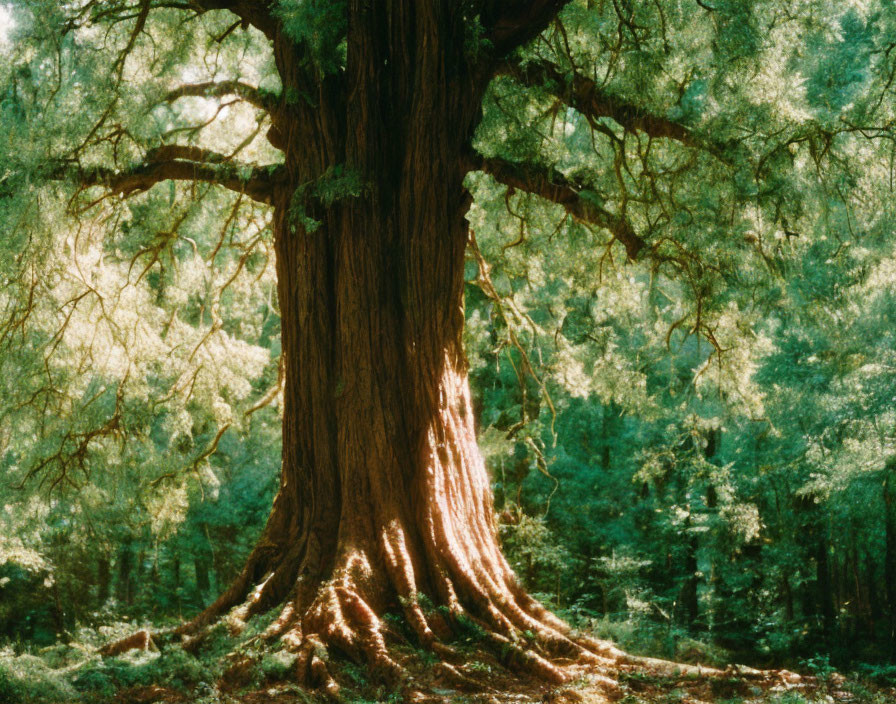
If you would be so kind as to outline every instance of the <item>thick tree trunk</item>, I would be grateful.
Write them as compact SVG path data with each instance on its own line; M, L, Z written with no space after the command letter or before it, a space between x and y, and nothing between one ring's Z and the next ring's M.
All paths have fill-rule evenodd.
M240 577L221 598L181 632L193 632L236 604L237 620L284 601L285 609L269 631L301 650L303 675L332 687L319 653L329 645L390 675L401 670L389 655L383 613L401 611L421 644L443 653L453 625L471 618L509 659L552 680L564 680L563 671L522 644L522 633L534 634L544 652L601 661L593 651L618 652L602 644L573 642L567 626L524 593L499 549L489 479L477 445L462 341L464 256L468 235L465 213L471 200L463 185L469 145L487 77L470 75L464 54L464 19L458 11L419 4L381 14L358 6L349 11L347 89L321 80L313 110L288 105L275 123L292 181L273 202L285 375L282 472L280 488L264 533ZM327 204L313 197L297 203L297 188L332 176L337 165L362 184L358 192ZM292 75L289 45L274 43L283 76ZM316 229L296 223L299 209L319 223ZM333 97L347 90L348 106ZM308 94L297 76L295 90Z

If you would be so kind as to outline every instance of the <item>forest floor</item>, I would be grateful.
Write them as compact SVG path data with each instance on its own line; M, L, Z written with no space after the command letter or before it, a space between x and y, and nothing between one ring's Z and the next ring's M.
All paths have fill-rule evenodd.
M612 688L601 682L601 676L584 668L569 684L557 687L507 671L496 659L479 652L476 657L459 666L442 663L405 662L411 674L408 683L401 693L369 682L365 670L351 665L343 665L334 673L340 681L348 683L340 695L345 704L360 704L412 702L416 704L829 704L896 704L896 687L881 687L869 682L831 672L822 677L799 675L786 670L757 671L732 667L722 675L702 676L684 664L681 671L638 665L624 665L615 671L602 673L603 677L612 676L618 684ZM249 682L234 674L235 667L214 688L186 691L152 685L120 690L112 700L114 704L306 704L329 701L324 695L303 689L288 681ZM251 678L249 667L244 674Z
M572 681L559 687L512 672L477 641L459 643L459 658L451 665L407 643L397 646L395 655L409 675L400 690L378 682L366 668L344 661L332 661L330 670L341 686L340 699L346 704L536 704L896 704L896 666L881 666L876 681L864 675L841 675L825 664L801 675L783 669L762 671L741 667L718 669L642 658L636 663L619 665L600 672L587 668L571 669ZM206 641L200 652L190 653L178 645L163 646L161 651L131 651L116 657L100 657L98 645L110 634L95 632L94 637L18 653L12 647L0 648L0 704L313 704L330 701L324 694L303 689L295 681L295 655L281 648L259 647L251 632L235 639L220 633ZM119 624L122 633L129 624ZM261 630L263 622L250 630Z
M410 701L420 704L606 704L613 702L624 704L817 704L896 704L896 689L873 688L843 678L834 686L812 682L795 687L740 678L735 674L722 680L653 675L648 671L621 672L619 689L614 692L591 682L586 674L569 685L558 687L547 687L541 683L523 680L507 674L487 678L480 686L470 685L458 686L456 680L435 675L426 682L422 682L416 695L402 697L382 689L377 693L346 692L344 701L348 704L365 704ZM156 686L136 687L119 692L113 701L117 704L186 704L195 702L205 704L291 704L329 701L326 697L287 683L271 683L266 686L216 691L199 697L194 693Z

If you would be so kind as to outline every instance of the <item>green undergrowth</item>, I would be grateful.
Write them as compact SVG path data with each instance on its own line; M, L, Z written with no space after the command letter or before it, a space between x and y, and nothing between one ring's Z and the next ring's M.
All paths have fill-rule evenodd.
M16 656L7 651L1 651L0 656L0 701L12 704L54 704L58 702L72 702L79 701L79 696L72 684L59 670L54 670L40 657L28 654Z
M160 650L148 651L134 650L116 657L102 657L97 652L100 645L137 630L133 624L119 624L99 630L82 629L78 634L80 640L27 652L17 652L12 646L0 650L0 701L4 704L99 704L112 701L121 690L154 686L185 695L200 696L196 701L223 701L215 695L230 663L246 658L253 664L245 681L238 683L241 687L259 686L267 682L288 680L295 662L295 656L278 649L260 648L256 636L270 623L270 618L258 618L238 637L231 636L223 624L214 628L195 652L189 652L177 644L163 644Z
M120 690L136 687L156 686L188 693L207 684L210 688L220 675L213 663L204 658L197 658L175 645L158 652L135 651L115 658L103 658L94 654L79 663L55 668L47 663L53 660L40 654L15 654L8 650L0 652L0 700L6 704L61 704L111 701Z
M270 644L257 637L269 624L271 617L254 619L241 635L234 637L223 623L214 628L192 653L177 645L163 645L159 651L134 651L115 657L99 657L98 647L109 640L110 633L120 636L135 628L133 624L120 624L109 629L79 631L75 640L29 651L0 647L0 703L5 704L110 704L131 700L123 692L160 687L157 701L166 703L233 704L261 701L289 701L309 704L320 700L312 693L302 690L295 681L296 656L275 642ZM804 662L800 671L818 677L818 691L762 691L748 681L735 677L710 682L700 693L701 700L718 704L817 704L848 700L854 704L890 704L895 701L896 667L861 665L844 681L822 656ZM656 676L649 673L620 673L624 704L669 703L692 701L699 682L683 677ZM406 642L395 645L395 654L408 668L415 682L451 703L480 702L475 693L450 690L435 674L438 657L418 646L407 631L397 631L402 619L395 617L395 629ZM461 626L452 645L464 655L458 668L474 680L493 683L513 681L502 665L500 654L485 655L482 631L472 622ZM403 700L365 667L336 658L330 667L342 686L343 700L349 704L385 703L396 704ZM698 642L679 641L678 653L708 664L723 664L724 652L715 652ZM625 629L606 627L600 635L620 635Z

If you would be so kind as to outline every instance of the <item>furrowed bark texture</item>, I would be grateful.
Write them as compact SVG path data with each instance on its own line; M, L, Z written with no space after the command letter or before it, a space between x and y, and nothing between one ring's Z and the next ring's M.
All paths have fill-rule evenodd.
M401 672L388 651L384 612L400 611L421 644L447 654L444 642L461 622L480 624L484 637L513 663L559 682L565 674L542 654L599 660L600 643L588 648L570 639L568 628L522 591L499 548L488 477L477 445L463 348L463 275L469 196L463 186L469 146L489 75L469 67L464 52L464 18L453 2L390 3L384 12L360 1L349 3L348 62L345 76L311 80L299 71L293 45L275 35L273 44L286 89L309 98L276 107L272 140L284 149L288 177L273 198L285 375L282 480L268 524L243 573L222 597L182 632L195 632L234 606L237 620L282 602L287 605L269 631L300 650L300 676L333 690L322 653L332 647L391 676ZM339 165L360 181L359 194L328 203L313 190ZM541 654L519 644L525 631L536 637ZM304 226L302 216L320 222L316 229Z

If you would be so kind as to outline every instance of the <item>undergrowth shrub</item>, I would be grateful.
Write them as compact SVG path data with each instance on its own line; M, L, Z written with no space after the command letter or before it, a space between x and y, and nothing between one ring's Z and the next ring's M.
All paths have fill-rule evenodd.
M882 664L872 664L862 663L857 668L858 673L878 685L889 687L896 687L896 663Z
M109 697L117 690L137 686L159 685L181 690L189 689L202 682L213 682L220 673L206 663L193 656L179 646L166 648L160 653L144 653L130 654L117 658L97 659L79 669L73 683L75 688L80 691L98 697Z
M15 655L10 651L0 651L0 701L4 704L63 704L80 701L78 694L59 672L54 671L40 658L31 654Z

